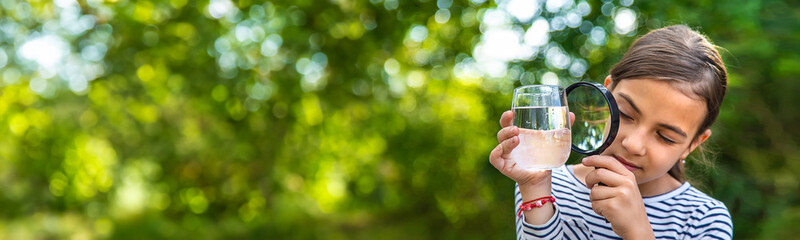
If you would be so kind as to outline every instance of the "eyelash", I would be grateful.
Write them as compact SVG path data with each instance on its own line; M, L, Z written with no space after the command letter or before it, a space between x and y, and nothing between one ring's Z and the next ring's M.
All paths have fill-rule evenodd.
M624 118L628 119L629 120L633 120L631 117L624 113L620 111L620 115Z
M676 142L667 138L660 133L658 133L659 137L664 141L669 144L675 144Z
M671 144L675 144L676 142L664 136L660 133L657 133L661 140L671 145ZM624 113L620 111L620 115L624 118L629 120L633 120L632 117L631 117Z

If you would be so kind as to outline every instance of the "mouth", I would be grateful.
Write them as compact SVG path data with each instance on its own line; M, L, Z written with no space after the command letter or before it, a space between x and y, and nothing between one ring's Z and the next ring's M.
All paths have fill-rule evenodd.
M615 159L621 163L630 171L638 170L643 168L637 166L633 164L621 157L616 155L612 155Z

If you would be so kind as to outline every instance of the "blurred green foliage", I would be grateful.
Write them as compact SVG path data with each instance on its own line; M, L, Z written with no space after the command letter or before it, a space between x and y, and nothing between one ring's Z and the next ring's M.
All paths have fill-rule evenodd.
M488 164L487 156L496 143L499 115L509 107L511 89L524 84L601 80L635 37L657 27L684 23L699 29L722 47L730 73L729 92L709 146L716 150L716 168L703 168L688 160L697 184L728 205L733 216L736 238L785 239L799 235L800 215L800 159L798 118L800 59L800 3L773 1L537 1L533 7L520 1L440 0L223 1L99 1L0 1L0 117L0 178L5 189L0 194L0 239L72 238L77 239L109 238L118 239L165 238L211 239L252 237L271 238L373 239L377 238L494 239L513 238L513 183ZM538 20L545 20L544 33L535 32Z

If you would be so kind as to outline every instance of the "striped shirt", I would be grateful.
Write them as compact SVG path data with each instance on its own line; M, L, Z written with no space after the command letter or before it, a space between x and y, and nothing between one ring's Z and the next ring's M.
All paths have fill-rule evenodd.
M656 239L732 239L733 228L731 218L727 208L722 202L718 201L694 188L687 182L678 188L664 194L650 197L643 197L646 212L655 235ZM556 199L554 216L547 222L541 225L532 225L525 222L524 215L516 220L516 231L518 239L623 239L613 232L610 223L593 211L589 197L590 190L573 175L572 168L566 166L552 171L552 194ZM515 216L522 202L519 186L516 186Z

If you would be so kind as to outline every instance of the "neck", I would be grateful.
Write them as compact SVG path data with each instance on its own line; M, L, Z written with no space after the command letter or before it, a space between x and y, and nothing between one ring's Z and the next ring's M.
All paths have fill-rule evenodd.
M669 192L678 188L682 185L682 183L668 174L664 174L664 175L656 179L638 185L642 197L647 197L659 195Z

